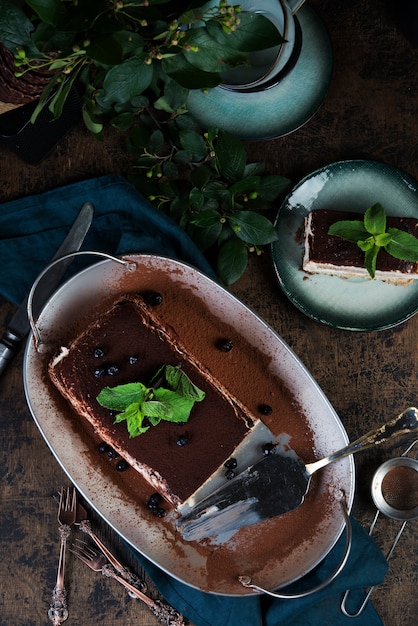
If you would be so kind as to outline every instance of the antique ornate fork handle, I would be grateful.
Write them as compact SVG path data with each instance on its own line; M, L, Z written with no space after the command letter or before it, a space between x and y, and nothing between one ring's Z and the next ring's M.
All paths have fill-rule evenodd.
M117 573L111 564L105 564L101 570L103 575L114 579L124 586L130 593L140 599L147 605L151 612L155 615L159 622L165 626L185 626L186 624L183 616L173 607L169 604L158 599L154 600L147 596Z
M52 601L48 612L48 616L54 626L58 626L68 618L68 612L66 598L67 593L64 584L65 563L66 545L71 532L70 526L63 524L59 526L60 540L60 548L58 568L56 583L52 595Z
M95 543L111 564L116 572L126 581L132 585L138 590L143 592L147 592L147 585L144 580L132 572L125 566L119 562L116 558L107 548L94 532L91 527L91 523L87 518L79 522L80 530L90 536ZM129 594L132 597L137 597L137 595L130 591Z

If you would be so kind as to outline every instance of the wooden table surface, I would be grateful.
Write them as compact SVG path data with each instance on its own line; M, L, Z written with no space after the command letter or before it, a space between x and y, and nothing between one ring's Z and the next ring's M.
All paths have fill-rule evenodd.
M395 11L399 2L388 0L310 0L329 30L334 52L334 68L331 83L320 109L306 125L286 137L246 145L253 160L266 160L269 172L284 174L295 182L324 164L346 159L371 159L399 167L418 180L418 51L398 28ZM337 411L351 439L417 402L417 370L418 316L397 327L379 332L350 332L325 326L304 316L287 299L276 282L268 253L252 260L246 275L231 289L274 328L304 362ZM2 626L33 626L49 623L46 616L56 572L57 548L56 505L52 496L68 480L46 445L30 415L24 399L21 353L0 381L1 473L1 496L0 621ZM93 140L81 125L73 129L46 160L36 166L27 165L5 147L0 146L0 198L2 202L107 173L127 174L129 163L122 136L109 132L102 144ZM103 625L150 626L158 623L146 608L131 598L115 583L90 572L82 564L70 562L67 575L70 611L69 626ZM416 522L408 524L390 562L390 568L384 583L374 591L373 601L386 626L414 626L418 611ZM355 516L367 529L375 512L369 494L371 476L383 459L401 454L404 448L398 445L367 453L356 459L358 485L354 507ZM92 514L96 531L128 565L134 565L117 535ZM386 552L399 524L382 517L376 539ZM0 303L0 327L5 327L16 307L2 299Z

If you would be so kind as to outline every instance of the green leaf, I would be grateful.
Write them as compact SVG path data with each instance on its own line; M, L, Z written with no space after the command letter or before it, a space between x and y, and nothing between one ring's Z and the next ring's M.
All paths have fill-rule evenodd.
M220 236L222 231L222 224L218 218L218 221L209 226L203 227L198 223L195 226L194 221L190 222L187 231L189 235L193 240L199 249L203 252L208 250L216 243Z
M192 409L195 403L195 399L186 398L173 391L161 388L155 389L155 396L161 403L170 405L171 411L170 415L161 416L164 420L177 423L184 423L188 421Z
M201 161L206 157L207 153L207 147L203 138L201 134L193 130L186 129L181 131L179 135L181 145L187 153L188 152L191 156L193 161Z
M223 244L220 248L217 261L218 273L220 278L225 285L230 285L237 281L243 274L248 264L248 251L243 242L238 239L232 239Z
M183 371L181 368L168 365L165 368L165 376L168 383L171 388L172 389L184 398L191 399L198 402L202 401L205 397L205 393L198 388Z
M258 176L250 176L238 181L232 185L231 190L233 194L249 192L249 191L258 190L261 178Z
M221 224L221 215L218 210L210 209L208 210L204 210L202 211L192 219L191 218L190 223L203 228L207 228L216 225Z
M375 246L374 237L372 236L364 240L358 240L357 244L360 249L365 252L371 249Z
M126 112L118 115L112 118L111 118L110 122L113 127L121 131L125 131L131 127L134 121L134 114L131 112Z
M148 430L149 426L144 423L145 417L151 425L156 426L162 420L174 422L186 422L195 403L204 400L205 393L192 383L186 374L178 367L167 365L161 368L154 377L152 383L154 387L148 388L141 383L131 383L110 387L105 387L97 397L98 403L106 408L118 412L114 423L119 423L126 420L130 437L134 437L144 433ZM165 379L170 389L159 386Z
M394 228L388 228L388 232L391 236L391 242L385 246L385 250L392 256L398 259L413 262L418 262L418 239L410 233Z
M164 72L183 88L190 89L202 89L216 87L221 81L221 77L219 73L214 72L202 71L194 66L180 53L172 57L163 59L162 64Z
M189 192L190 205L193 211L199 211L203 208L205 201L205 197L203 193L200 189L194 188Z
M126 410L121 413L115 418L114 423L119 423L126 420L127 424L127 428L130 436L132 438L145 433L149 428L149 426L144 426L144 415L141 410L141 406L138 402L134 402L127 407Z
M26 0L26 2L37 14L43 22L54 26L63 21L67 14L64 4L61 0Z
M184 56L191 65L205 72L214 73L222 72L230 67L245 64L247 60L247 55L240 51L217 41L213 38L205 27L188 30L185 35L184 40L185 44L198 48L198 51L185 51Z
M285 41L273 23L266 17L260 13L249 11L243 11L240 15L240 22L236 29L228 33L224 32L220 25L213 21L208 22L207 27L208 31L214 40L230 48L246 52L252 52L267 49L276 46Z
M230 221L237 236L244 241L257 245L265 245L274 241L277 240L277 233L275 228L273 225L267 218L252 211L236 211Z
M291 185L291 181L287 178L282 176L276 175L270 175L261 177L260 183L257 190L259 197L260 197L269 202L271 202L283 194L289 189Z
M370 233L366 230L362 221L357 220L353 221L347 220L344 220L333 223L328 230L328 234L340 237L344 239L353 243L356 243L361 240L365 240L369 237Z
M89 47L88 50L89 57L98 63L105 66L115 66L121 64L123 61L123 50L118 40L108 34L102 35L98 35L96 34Z
M381 247L387 246L390 242L392 238L390 234L391 233L385 232L384 233L376 234L374 237L375 244Z
M143 55L129 59L121 64L113 67L108 71L104 80L103 85L104 92L101 96L106 104L119 103L125 103L143 92L151 83L153 73L152 66L145 64Z
M191 173L190 178L193 185L198 188L201 189L208 183L211 177L211 172L210 168L204 165L195 168Z
M127 407L133 403L142 403L148 390L142 383L130 383L121 385L113 387L106 387L101 391L97 397L97 401L103 406L111 410L118 411L124 411Z
M143 403L142 408L143 416L157 418L160 420L163 419L171 420L173 416L173 408L170 402L163 402L154 400L150 400Z
M222 175L229 181L233 183L243 178L246 162L246 153L242 142L235 136L225 131L221 130L219 133L216 143L216 158Z
M372 246L371 248L365 251L365 266L368 272L372 279L375 277L376 267L377 256L380 248L377 246Z
M374 235L380 234L386 232L386 216L384 208L380 203L377 203L367 209L365 213L364 220L364 226L368 232Z
M88 130L94 134L98 134L102 132L103 128L103 124L95 121L92 116L89 110L85 107L83 107L82 112L82 114L83 120Z
M0 40L2 44L14 53L17 48L24 48L26 52L39 57L39 51L32 41L31 34L33 30L33 26L21 8L12 0L0 0Z

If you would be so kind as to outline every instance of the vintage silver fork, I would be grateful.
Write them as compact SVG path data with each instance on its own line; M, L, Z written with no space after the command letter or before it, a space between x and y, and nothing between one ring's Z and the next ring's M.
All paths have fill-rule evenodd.
M166 626L185 626L186 624L183 616L173 607L167 603L158 599L154 600L147 596L117 573L104 554L98 552L80 540L76 540L72 545L70 551L83 562L94 571L101 572L104 576L115 579L134 595L145 603L153 614L155 615L160 623Z
M68 618L68 613L66 597L66 591L64 583L66 544L71 532L71 525L75 522L76 518L77 497L75 488L71 491L70 487L66 489L62 488L60 493L60 497L58 509L58 517L60 540L60 547L59 560L56 583L52 595L52 601L48 612L48 616L54 626L58 626Z
M132 572L125 566L119 562L116 558L107 548L91 528L91 523L87 518L87 511L78 500L77 505L77 518L75 523L79 526L80 530L91 537L99 549L106 557L115 570L129 583L144 593L147 591L147 585L145 581ZM133 593L129 592L129 596L136 598L137 596Z

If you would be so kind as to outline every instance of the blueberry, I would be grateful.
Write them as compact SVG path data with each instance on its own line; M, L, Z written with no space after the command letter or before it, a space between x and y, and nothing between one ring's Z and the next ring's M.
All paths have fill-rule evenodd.
M155 514L158 518L162 518L166 516L166 511L162 508L160 507L155 510Z
M275 445L274 444L270 442L263 445L262 448L263 454L266 456L268 456L274 453L275 447Z
M102 367L98 368L97 367L94 371L94 376L97 378L101 378L105 376L106 372L106 370Z
M271 414L273 410L271 406L267 404L261 404L259 408L260 413L266 416L271 415Z
M229 480L230 480L235 477L236 474L235 473L233 470L234 469L228 469L226 473L225 472L225 477Z
M138 361L138 357L134 356L130 356L129 359L129 364L132 365L136 364Z
M233 342L231 340L227 339L223 339L219 341L218 346L220 350L224 352L228 352L232 350L233 346Z
M103 358L104 356L104 351L101 347L97 347L94 349L93 356L96 358Z
M224 464L225 467L229 469L235 469L237 466L237 460L234 458L229 458Z
M159 493L153 493L149 498L147 504L147 508L154 510L158 508L160 503L161 503L162 497Z
M149 291L151 292L146 293L144 297L147 302L152 306L157 306L161 304L163 300L163 298L161 294L157 292Z
M129 466L127 462L123 459L122 459L118 461L116 465L116 469L117 471L122 472L126 470Z
M108 451L109 447L109 445L105 442L100 442L98 446L98 449L100 453L104 453Z
M176 442L178 446L182 447L183 446L187 444L189 440L187 434L183 434L179 436Z
M107 454L109 458L114 459L119 457L120 456L118 452L117 452L113 449L110 446L107 451Z
M112 364L107 367L107 374L111 376L115 376L115 375L119 374L120 370L118 366Z

